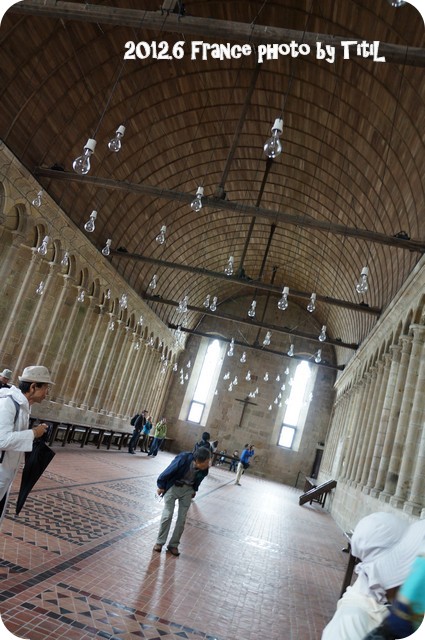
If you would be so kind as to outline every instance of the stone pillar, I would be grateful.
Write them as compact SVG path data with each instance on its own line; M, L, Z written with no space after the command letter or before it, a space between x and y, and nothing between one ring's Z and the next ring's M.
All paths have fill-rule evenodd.
M66 297L69 293L71 281L69 275L58 273L58 281L62 278L59 295L55 296L55 303L50 316L49 324L44 330L44 339L39 356L38 362L43 363L45 362L47 354L51 344L54 340L60 319L63 313L63 306Z
M97 308L98 312L96 316L95 325L90 333L90 341L85 350L84 357L81 362L80 373L77 382L74 387L72 398L68 403L72 406L79 406L83 409L88 410L88 406L80 402L80 398L85 391L89 382L90 363L93 361L93 357L96 350L96 345L99 339L99 335L102 322L104 315L104 309L103 305L98 305ZM95 310L93 308L93 316Z
M9 353L7 345L11 342L11 337L16 329L16 321L20 316L21 308L28 297L28 293L32 284L34 274L37 270L37 260L38 256L36 247L30 250L32 253L23 278L20 284L16 283L12 290L14 295L10 297L10 311L7 323L2 331L0 341L0 352L4 358L5 353ZM14 364L13 367L15 374L21 373Z
M111 409L111 413L116 415L119 417L125 417L118 412L123 403L124 391L127 387L129 381L132 380L132 375L134 372L134 366L137 361L137 353L134 348L138 341L138 338L136 332L132 332L132 338L128 339L127 343L122 350L123 357L125 357L123 370L120 374L120 378L118 386L115 393L115 397Z
M150 351L146 344L142 340L141 344L142 356L137 369L135 369L135 373L132 378L130 388L128 386L124 396L128 399L124 409L121 405L120 413L127 415L132 415L148 407L141 407L140 395L139 390L141 381L145 375L148 358Z
M365 395L367 391L367 387L364 379L356 384L352 398L351 406L349 414L349 419L347 431L347 436L350 440L347 453L347 462L345 466L344 478L348 480L352 479L353 468L360 434L360 430L357 428L358 418L361 412Z
M417 455L412 457L411 463L411 489L408 501L404 505L404 512L411 514L418 514L421 518L425 518L425 426L424 422L425 390L425 353L422 353L422 357L417 386L410 419L413 433L418 431L418 444L415 448ZM411 455L409 450L405 455Z
M164 408L164 400L169 387L170 378L172 374L172 368L173 367L169 366L166 372L163 376L161 391L158 397L157 402L154 408L158 416L166 415L167 411L165 406Z
M93 411L97 411L103 414L108 414L110 404L112 401L110 394L111 389L115 389L116 382L115 375L112 371L115 367L115 364L117 360L117 351L119 351L126 336L126 332L122 320L117 320L118 329L114 333L113 342L108 355L105 366L103 368L102 375L97 395L92 408Z
M412 338L409 336L402 336L400 340L402 344L402 349L396 387L393 405L392 406L384 448L382 463L384 462L384 456L386 452L387 438L389 447L388 459L386 461L387 470L384 488L378 498L382 501L388 502L393 495L396 485L398 477L398 473L394 476L392 461L398 456L393 457L397 431L399 422L401 407L403 400L405 387L409 365L412 346Z
M82 401L82 404L87 407L91 407L91 399L99 388L96 384L97 378L100 371L111 340L111 334L113 333L110 329L110 322L114 322L112 313L108 312L109 313L104 315L105 319L109 316L109 320L104 328L103 338L100 346L95 365L92 370L91 376L87 385L85 394Z
M149 387L147 396L146 403L149 407L153 407L156 403L156 399L159 391L158 386L158 382L161 366L160 357L159 352L153 351L153 365L149 379Z
M152 378L154 369L155 361L155 353L153 349L149 349L144 375L142 376L141 383L139 386L139 400L150 413L151 409L147 402L149 397L152 384Z
M380 362L378 366L378 373L376 389L375 407L371 415L369 441L363 466L363 470L361 479L361 483L364 487L364 492L368 493L373 485L377 471L376 460L374 467L372 460L378 435L384 400L387 388L390 369L391 357L388 353L384 358L384 362Z
M412 367L408 366L410 375L411 369L416 371L410 378L412 385L406 386L405 395L411 398L406 400L411 411L406 411L406 417L401 410L400 423L403 418L406 423L405 437L403 439L403 453L401 461L399 477L394 497L389 500L391 504L400 505L405 501L409 494L412 484L414 470L424 422L423 418L425 393L425 365L424 348L425 326L412 324L410 328L413 332L412 356L411 354ZM413 502L404 505L405 511L416 506ZM415 363L412 358L416 358ZM421 496L423 501L425 496Z
M367 392L361 417L359 419L359 423L358 427L360 434L359 446L357 448L356 457L354 463L354 469L352 486L358 486L361 477L362 465L366 452L368 440L367 439L367 435L369 427L369 421L371 409L374 399L377 377L376 367L372 367L366 376L367 381Z

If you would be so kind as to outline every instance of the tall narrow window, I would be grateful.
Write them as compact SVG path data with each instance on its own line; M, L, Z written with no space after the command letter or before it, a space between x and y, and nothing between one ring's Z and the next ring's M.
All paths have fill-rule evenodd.
M285 412L279 438L278 445L287 448L292 448L297 430L301 425L299 425L301 413L303 407L311 373L311 370L307 362L303 361L297 367L288 401L287 407Z
M206 404L208 399L211 395L211 388L213 384L213 378L211 374L216 368L221 356L221 349L219 340L215 340L208 346L193 396L192 400L189 407L188 420L200 424L202 421Z

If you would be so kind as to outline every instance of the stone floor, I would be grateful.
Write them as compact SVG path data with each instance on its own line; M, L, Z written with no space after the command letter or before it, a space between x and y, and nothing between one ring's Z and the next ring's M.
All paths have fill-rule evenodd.
M328 513L316 503L300 507L298 501L300 490L243 474L241 487L234 484L234 474L222 467L212 467L190 508L178 559L165 552L153 552L162 506L155 499L156 477L174 456L163 451L154 459L140 453L132 456L123 451L104 451L70 446L65 449L56 448L56 456L32 492L19 516L14 516L14 501L9 507L0 537L0 615L7 629L18 637L31 640L105 638L111 640L136 640L143 637L152 640L319 640L323 628L335 609L348 559L341 551L345 539ZM19 476L14 486L15 500L19 486Z

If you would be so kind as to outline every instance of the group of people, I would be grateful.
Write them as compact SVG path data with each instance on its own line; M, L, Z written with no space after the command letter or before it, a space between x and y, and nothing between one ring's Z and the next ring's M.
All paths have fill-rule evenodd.
M156 456L166 436L167 430L167 425L166 418L162 417L157 423L153 431L153 439L150 441L151 432L153 428L152 418L149 414L148 410L144 409L141 414L137 414L131 419L131 424L134 428L133 433L129 441L128 450L129 454L135 454L137 446L140 445L140 450L150 456Z
M423 620L425 609L425 518L410 524L407 520L391 513L377 512L362 518L354 529L351 540L351 553L360 561L356 566L357 578L353 586L349 586L338 603L335 614L323 631L321 640L393 640L411 635L419 626Z

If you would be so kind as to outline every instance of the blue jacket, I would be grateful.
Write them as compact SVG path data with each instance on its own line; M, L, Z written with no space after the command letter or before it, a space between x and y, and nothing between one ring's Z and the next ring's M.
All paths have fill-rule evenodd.
M157 487L166 491L175 484L175 482L183 478L188 471L192 462L194 459L192 452L182 452L174 458L174 459L170 464L159 476L157 480ZM208 473L208 469L204 470L197 470L194 481L193 490L197 491L201 482Z
M240 457L240 459L241 463L249 465L249 458L253 456L255 452L253 451L255 450L244 449Z

